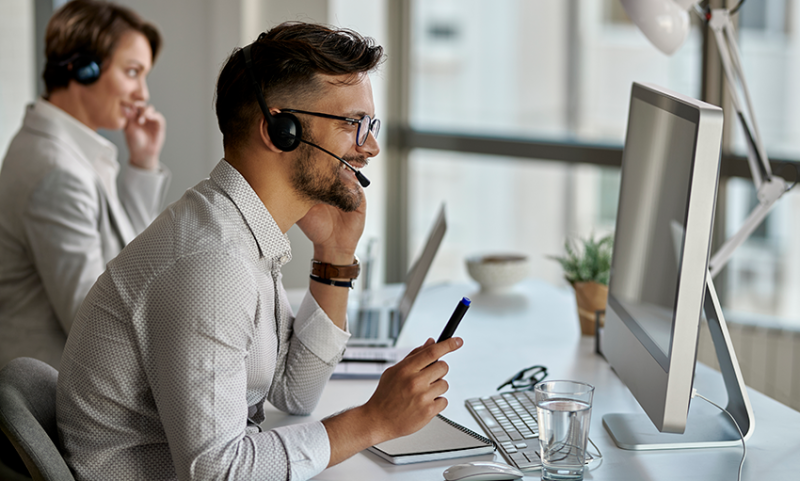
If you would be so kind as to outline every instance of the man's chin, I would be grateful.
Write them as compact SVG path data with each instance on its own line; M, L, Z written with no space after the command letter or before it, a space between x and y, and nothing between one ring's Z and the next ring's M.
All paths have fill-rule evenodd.
M352 212L358 209L363 201L363 195L361 191L349 192L347 196L338 197L327 203L345 212Z

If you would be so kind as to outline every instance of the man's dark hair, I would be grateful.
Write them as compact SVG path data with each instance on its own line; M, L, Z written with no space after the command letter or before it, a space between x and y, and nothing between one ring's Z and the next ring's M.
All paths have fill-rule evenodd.
M383 59L383 47L375 45L374 40L347 29L332 29L323 25L295 22L285 22L264 33L251 46L253 72L269 107L298 108L284 103L314 96L322 87L318 74L337 76L350 75L356 80L358 74L371 72ZM255 92L245 71L245 64L241 50L237 47L229 57L221 70L217 84L215 104L219 127L223 135L223 147L237 149L244 144L254 122L258 121L263 115L258 105Z
M139 32L146 37L150 45L154 63L160 49L162 41L159 31L155 26L145 21L136 13L128 8L104 1L90 0L73 0L56 11L49 21L45 36L45 47L46 65L43 77L48 95L56 89L68 86L71 77L66 64L77 55L87 55L104 62L112 55L121 37L129 31Z

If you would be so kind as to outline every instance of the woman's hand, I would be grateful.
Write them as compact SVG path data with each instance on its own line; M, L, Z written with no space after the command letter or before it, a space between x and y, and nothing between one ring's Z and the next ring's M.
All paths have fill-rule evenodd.
M126 140L130 155L130 163L139 168L147 170L154 170L158 168L160 154L165 138L166 122L164 116L150 104L140 109L136 117L128 121L124 129Z

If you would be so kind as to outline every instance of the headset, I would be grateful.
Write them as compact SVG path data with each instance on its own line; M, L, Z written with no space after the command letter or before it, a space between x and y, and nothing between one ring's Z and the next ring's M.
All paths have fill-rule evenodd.
M245 62L245 70L255 92L258 103L267 123L268 134L273 144L279 149L286 152L296 149L300 143L305 143L322 151L342 162L345 166L354 172L357 179L362 187L367 187L371 182L357 169L340 157L317 145L302 139L302 126L296 116L290 113L282 112L274 115L270 112L260 88L253 72L251 51L252 43L241 49ZM259 38L263 37L264 33Z
M99 79L101 72L101 60L94 55L86 53L77 53L66 60L59 62L57 66L66 67L70 78L83 85L89 85L95 82Z

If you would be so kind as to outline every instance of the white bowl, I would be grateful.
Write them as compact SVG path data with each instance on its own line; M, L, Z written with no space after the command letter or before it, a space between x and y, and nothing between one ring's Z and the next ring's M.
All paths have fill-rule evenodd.
M529 269L528 257L523 254L499 253L473 256L466 259L467 270L470 276L481 285L481 291L488 292L505 291L527 276Z

